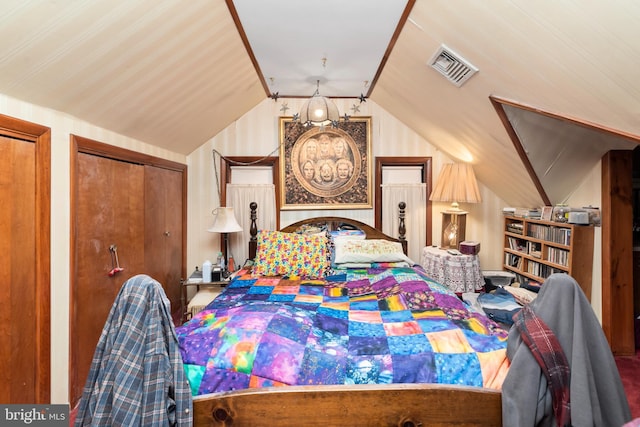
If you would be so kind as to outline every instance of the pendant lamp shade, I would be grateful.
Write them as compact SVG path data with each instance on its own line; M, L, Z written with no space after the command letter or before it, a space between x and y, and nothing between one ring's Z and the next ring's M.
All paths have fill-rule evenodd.
M329 99L319 94L319 80L318 83L318 87L313 96L306 101L300 111L300 122L306 126L326 126L338 122L340 118L338 109L334 102Z

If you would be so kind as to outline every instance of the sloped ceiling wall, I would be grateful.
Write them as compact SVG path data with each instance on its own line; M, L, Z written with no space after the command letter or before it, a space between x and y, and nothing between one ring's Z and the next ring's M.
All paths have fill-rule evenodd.
M610 2L571 2L512 0L481 2L474 0L417 0L370 95L371 99L453 159L473 163L478 179L504 200L513 205L539 206L542 202L488 97L493 95L635 135L640 135L640 83L636 77L640 54L640 3L633 0ZM242 42L229 8L222 0L181 1L177 0L93 0L89 2L66 2L9 0L4 2L0 23L0 93L31 103L61 111L110 130L185 155L193 151L267 97L256 67ZM443 42L480 70L461 88L455 87L426 64ZM273 15L262 18L276 26L285 25L282 11L273 10ZM314 34L313 8L308 15L309 34ZM564 144L563 139L545 140L546 144ZM282 50L287 51L287 40L282 40Z

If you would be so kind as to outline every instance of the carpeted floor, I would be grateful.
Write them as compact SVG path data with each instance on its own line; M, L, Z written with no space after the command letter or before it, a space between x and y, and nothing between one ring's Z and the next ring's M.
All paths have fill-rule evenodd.
M640 349L636 349L636 356L621 356L615 357L615 359L623 384L631 410L632 418L640 418Z

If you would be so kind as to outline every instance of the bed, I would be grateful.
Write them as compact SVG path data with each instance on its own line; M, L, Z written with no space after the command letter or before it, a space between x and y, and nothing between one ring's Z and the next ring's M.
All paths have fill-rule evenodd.
M501 386L509 367L506 351L507 331L485 316L468 309L449 289L429 278L421 267L407 258L404 219L404 203L400 205L399 238L390 237L361 222L339 217L325 217L302 220L279 231L256 230L257 205L252 203L250 253L256 264L242 270L215 300L188 322L176 329L186 373L192 388L194 425L397 425L402 426L437 425L501 425Z

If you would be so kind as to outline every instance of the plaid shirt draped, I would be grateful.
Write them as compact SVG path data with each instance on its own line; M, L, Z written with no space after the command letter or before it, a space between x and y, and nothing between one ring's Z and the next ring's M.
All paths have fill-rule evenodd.
M552 395L554 414L558 427L571 426L570 394L570 367L564 352L554 333L535 313L529 306L525 305L519 313L514 316L514 325L520 332L523 342L528 346L547 379L548 385Z
M121 289L111 309L95 351L91 367L79 406L75 426L192 426L192 400L190 387L185 374L174 326L170 315L169 302L160 284L149 276L139 275L128 280Z

